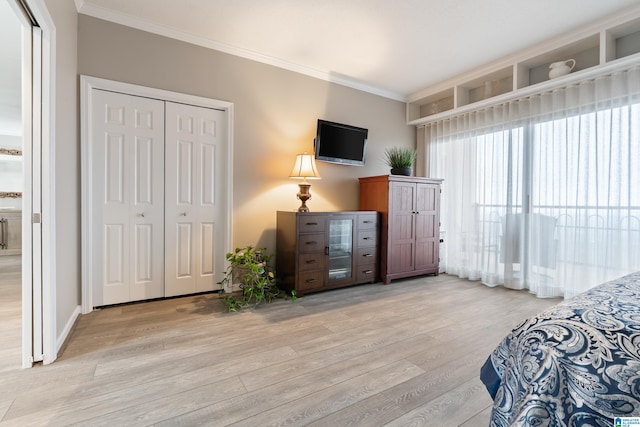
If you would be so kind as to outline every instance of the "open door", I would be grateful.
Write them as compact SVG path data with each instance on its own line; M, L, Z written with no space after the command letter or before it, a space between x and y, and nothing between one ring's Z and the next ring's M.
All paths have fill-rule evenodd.
M42 140L42 113L43 109L42 82L43 34L27 5L13 0L0 0L8 2L22 25L21 44L22 59L21 70L21 84L22 88L21 101L23 171L22 216L22 368L31 367L34 362L43 361L43 313L42 268L41 188Z

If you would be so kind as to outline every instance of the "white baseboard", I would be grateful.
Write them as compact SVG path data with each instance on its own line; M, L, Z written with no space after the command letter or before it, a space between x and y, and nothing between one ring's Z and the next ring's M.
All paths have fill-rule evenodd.
M74 310L67 322L63 330L60 335L57 339L56 346L56 354L58 354L62 348L70 334L72 330L74 325L81 313L81 307L79 304Z

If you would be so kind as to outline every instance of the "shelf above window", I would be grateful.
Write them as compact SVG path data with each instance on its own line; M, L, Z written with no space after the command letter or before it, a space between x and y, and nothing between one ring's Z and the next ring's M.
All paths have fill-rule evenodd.
M417 125L429 122L456 112L460 108L467 110L473 104L494 99L501 100L539 88L547 88L555 84L550 82L549 73L550 64L571 59L575 60L575 65L570 74L579 74L586 75L594 71L607 69L617 62L640 62L640 7L615 18L610 18L606 23L582 29L577 35L570 35L532 48L497 63L495 67L489 66L479 71L475 71L435 86L432 94L428 89L421 91L407 102L407 124ZM564 81L564 75L557 80Z

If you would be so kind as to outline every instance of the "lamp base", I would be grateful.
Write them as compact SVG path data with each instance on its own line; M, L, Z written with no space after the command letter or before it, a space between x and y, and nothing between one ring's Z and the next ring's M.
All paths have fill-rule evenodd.
M311 185L307 183L300 183L299 186L299 192L297 193L297 197L302 203L300 207L298 208L298 212L309 212L309 208L306 205L306 201L310 199L311 195L309 191Z

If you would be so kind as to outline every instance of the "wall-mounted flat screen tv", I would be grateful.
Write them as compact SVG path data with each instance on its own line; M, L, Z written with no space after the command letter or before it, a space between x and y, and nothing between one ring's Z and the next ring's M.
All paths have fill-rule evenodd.
M363 166L365 163L365 156L368 134L368 129L318 119L317 130L315 141L315 156L316 160L334 163Z

